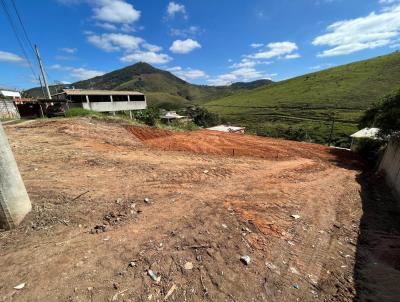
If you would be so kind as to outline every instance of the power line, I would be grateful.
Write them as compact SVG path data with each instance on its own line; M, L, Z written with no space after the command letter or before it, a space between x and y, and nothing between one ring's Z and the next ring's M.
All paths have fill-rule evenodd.
M11 2L15 11L22 28L26 39L27 40L29 45L30 45L32 51L34 52L34 49L33 44L30 39L28 35L25 27L22 21L22 19L17 8L16 4L14 0L11 0Z
M21 40L17 29L13 21L13 19L9 11L6 3L5 0L0 0L2 7L5 13L11 27L17 40L20 47L22 51L24 57L28 64L34 78L35 79L37 79L37 77L32 65L31 61L28 56L24 46Z

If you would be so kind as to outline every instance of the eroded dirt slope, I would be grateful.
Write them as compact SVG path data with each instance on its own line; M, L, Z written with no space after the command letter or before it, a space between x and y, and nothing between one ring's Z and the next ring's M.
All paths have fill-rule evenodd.
M350 164L348 156L332 154L328 148L297 143L235 135L203 132L173 134L145 128L128 132L125 126L86 119L67 119L10 126L6 129L33 204L33 211L17 230L0 233L0 301L163 301L170 289L174 289L167 301L352 301L356 294L353 268L357 259L357 235L362 214L361 187L358 181L359 170ZM161 277L159 283L152 281L146 272L149 268ZM242 153L238 156L223 152L226 145ZM248 267L239 261L244 254L252 258ZM96 225L106 227L106 232L91 234ZM27 286L19 291L12 288L23 281ZM179 150L183 144L185 152L164 150ZM301 216L296 220L292 214Z

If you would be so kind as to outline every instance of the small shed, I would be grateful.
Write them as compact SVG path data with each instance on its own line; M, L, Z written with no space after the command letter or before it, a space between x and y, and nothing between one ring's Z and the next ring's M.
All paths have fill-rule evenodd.
M245 127L232 126L228 125L219 125L213 127L207 128L208 130L224 132L235 133L239 133L244 134L245 132Z
M364 128L355 133L349 136L353 139L352 140L350 149L353 151L355 151L356 150L359 143L360 139L371 139L375 140L380 139L379 134L380 129L378 128Z

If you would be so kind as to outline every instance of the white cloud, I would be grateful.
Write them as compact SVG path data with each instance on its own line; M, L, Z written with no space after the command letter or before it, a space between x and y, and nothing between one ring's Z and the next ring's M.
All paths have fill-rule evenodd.
M196 26L190 26L189 28L179 29L175 28L171 28L170 31L170 35L175 36L185 37L192 36L202 33L203 31L200 27Z
M239 68L229 73L223 74L208 80L208 83L215 86L228 85L232 84L234 82L244 81L245 82L251 81L259 79L272 79L270 78L277 75L275 74L266 74L263 72L259 71L252 67L242 67L244 68Z
M253 48L259 48L264 46L264 44L260 43L253 43L249 45Z
M88 79L105 74L105 72L96 70L92 70L84 68L72 68L71 70L70 68L71 76L79 80L84 80Z
M94 18L100 21L112 23L122 23L131 24L136 21L140 19L141 12L135 9L133 5L122 0L97 0L91 2L96 6L93 8Z
M154 52L158 52L162 50L162 47L152 44L148 43L144 43L142 46L149 51Z
M364 17L336 22L328 26L326 34L316 37L312 43L315 46L328 46L330 48L319 53L317 57L327 57L350 54L359 51L367 49L372 49L389 45L400 35L400 6L394 6L382 12L378 13L373 12Z
M263 77L263 76L262 72L255 70L257 69L246 67L242 68L240 68L231 72L231 74L235 75L240 78L241 78L246 81L254 79Z
M187 18L186 9L184 5L177 3L173 2L169 2L168 6L167 7L167 16L170 18L174 18L176 14L180 13L181 14L185 17L183 18Z
M170 50L174 53L185 54L190 52L197 48L201 48L201 45L196 41L191 39L187 39L185 40L177 40L173 42L170 48Z
M89 42L95 46L108 52L117 51L122 49L125 50L134 50L139 49L140 44L145 41L141 38L130 35L117 33L106 33L108 34L96 35L89 35L87 38Z
M105 74L105 72L96 70L88 69L81 67L76 68L78 67L65 66L58 64L54 64L50 66L49 65L49 69L56 70L64 71L68 71L69 75L78 80L84 80Z
M400 0L380 0L379 3L385 5L396 4L394 3L400 2Z
M66 48L62 48L61 50L66 53L71 54L72 54L76 53L78 49L76 48L72 48L64 47Z
M208 80L208 82L210 85L217 86L227 85L231 84L237 80L237 76L229 73L228 74L224 74L220 75L215 78L212 78Z
M97 22L95 25L106 30L111 31L117 31L118 29L118 27L114 24L109 23L105 22L101 23L102 22Z
M22 57L13 53L2 51L0 51L0 61L11 62L19 62L21 63L25 61Z
M300 54L296 53L292 54L289 54L284 57L286 59L293 59L300 58L301 56Z
M267 44L265 50L262 50L254 54L248 56L248 58L257 59L270 59L276 57L281 57L287 55L294 54L292 53L299 49L295 42L294 44L293 42L286 41L284 42L276 42Z
M177 66L168 69L166 69L180 78L185 79L183 80L190 79L194 79L203 78L207 77L207 75L204 71L197 69L193 69L189 68L183 69L182 67L178 66Z
M136 51L136 52L124 55L121 59L122 62L129 63L143 61L141 62L146 62L150 64L164 64L169 62L173 59L166 54L158 53L151 51Z
M255 60L247 58L243 58L239 63L235 63L230 66L230 68L240 68L249 67L253 67L257 65L267 65L273 63L269 61L263 61Z

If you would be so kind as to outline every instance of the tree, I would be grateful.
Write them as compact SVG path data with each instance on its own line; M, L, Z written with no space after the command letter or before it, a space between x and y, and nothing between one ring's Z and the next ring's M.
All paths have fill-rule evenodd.
M400 131L400 88L397 92L387 95L381 100L377 103L373 104L372 107L367 110L361 118L359 124L360 128L369 127L376 127L381 129L380 133L382 136L386 136L398 131Z
M210 127L215 126L221 123L221 119L220 118L217 114L209 112L209 111L204 108L196 106L195 106L188 109L188 115L192 118L194 123L199 126L202 127Z

